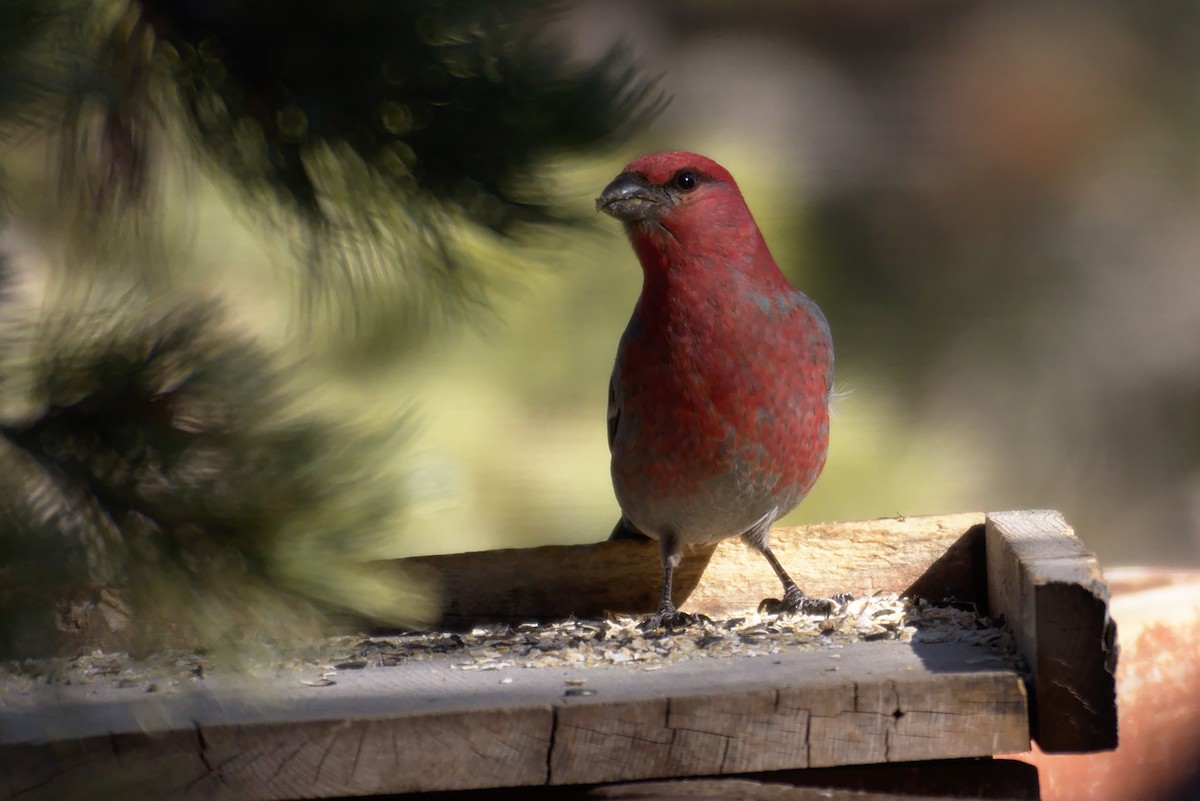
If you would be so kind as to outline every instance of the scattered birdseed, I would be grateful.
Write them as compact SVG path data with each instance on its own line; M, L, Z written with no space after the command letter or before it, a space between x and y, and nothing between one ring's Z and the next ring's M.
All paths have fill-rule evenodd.
M321 677L316 679L301 679L299 683L306 686L315 687L323 687L335 685L336 682L326 677Z
M308 677L296 680L308 686L328 686L335 683L338 671L372 669L447 657L453 669L465 671L506 671L525 668L615 666L650 671L680 660L762 655L828 649L833 660L842 656L835 650L854 642L887 640L917 643L962 642L982 647L981 659L997 659L1017 663L1012 635L970 610L902 598L891 592L868 597L836 600L830 616L746 612L718 620L697 614L688 625L670 629L642 630L643 617L617 614L601 619L477 626L468 633L431 631L384 636L349 635L330 638L298 654L277 655L249 669L255 675L285 677L303 671ZM209 656L177 650L134 661L128 654L96 652L74 658L0 663L0 688L16 689L37 684L89 684L170 692L200 683L213 666Z

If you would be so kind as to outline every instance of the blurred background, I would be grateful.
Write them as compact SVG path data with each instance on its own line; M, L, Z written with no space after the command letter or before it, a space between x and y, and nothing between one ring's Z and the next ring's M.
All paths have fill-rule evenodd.
M309 597L375 613L398 604L419 620L422 595L362 580L358 567L373 558L604 539L616 518L605 440L606 387L615 347L639 291L640 271L618 225L593 213L593 197L632 157L663 149L700 151L730 168L788 277L824 308L834 332L840 390L825 476L787 523L1039 506L1060 509L1105 564L1200 564L1200 93L1200 7L1186 3L820 2L704 0L414 3L385 14L366 4L276 6L163 2L9 3L0 54L5 286L0 381L9 509L23 524L5 532L10 577L38 558L16 544L33 538L98 576L97 555L119 542L125 570L142 540L188 550L209 531L255 528L238 562ZM80 435L81 399L161 358L148 381L99 404L132 415L121 436ZM165 397L180 400L167 414L171 436L199 437L206 456L175 475L165 465L198 449L156 445L154 467L90 450L142 448ZM124 494L98 491L96 478L113 460L157 476ZM217 322L178 322L177 308L209 302ZM177 510L180 484L198 516L150 513L140 503ZM66 425L69 443L47 446L46 426ZM197 356L188 342L222 342Z
M571 4L557 27L581 55L596 55L620 38L673 100L642 136L587 171L578 188L580 208L628 158L665 148L698 150L726 165L738 180L781 266L828 314L835 336L840 389L829 462L815 491L785 522L1008 508L1060 508L1105 564L1196 564L1200 554L1200 214L1196 139L1200 96L1195 91L1200 13L1186 4L871 2L596 2ZM612 351L638 291L640 272L620 232L613 225L592 237L579 237L496 301L494 323L425 353L418 392L424 425L415 443L429 468L427 523L443 533L417 548L589 541L601 537L614 516L601 420Z

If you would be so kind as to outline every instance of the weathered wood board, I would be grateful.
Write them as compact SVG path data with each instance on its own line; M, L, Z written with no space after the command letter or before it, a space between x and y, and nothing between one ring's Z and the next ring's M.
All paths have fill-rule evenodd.
M135 691L47 688L43 697L7 698L0 710L0 797L60 800L103 789L138 799L280 799L512 786L558 785L986 755L1028 747L1028 710L1021 676L960 643L914 645L883 641L808 652L732 659L692 659L649 671L626 667L520 669L505 671L461 671L434 660L399 667L339 672L336 685L315 688L278 680L256 687L210 678L211 689L157 698ZM579 680L591 695L574 695Z
M57 685L29 698L0 692L0 797L65 798L108 792L112 797L278 799L490 788L578 785L967 757L1022 751L1033 732L1046 752L1111 748L1117 733L1111 678L1116 653L1105 588L1094 560L1055 512L1018 512L883 520L777 529L772 535L775 551L803 589L813 596L889 591L936 600L966 601L1007 620L1031 673L989 661L964 643L861 642L832 653L822 650L754 657L692 659L645 671L629 666L461 671L438 659L336 674L336 685L312 688L285 674L252 686L244 679L210 677L194 692L155 694ZM446 601L444 626L601 616L606 611L647 612L655 606L660 576L655 543L618 542L403 559L397 567L436 575ZM763 558L734 541L688 554L678 575L676 600L685 610L720 617L741 612L778 593L777 579Z
M989 611L994 617L1003 615L1032 671L1033 735L1044 752L1086 752L1117 747L1116 664L1116 627L1109 613L1109 592L1095 556L1085 548L1059 513L1052 511L1026 511L988 514L986 530Z
M398 559L383 563L407 574L428 578L439 593L443 611L432 628L460 630L482 623L544 621L570 617L595 618L610 612L649 613L656 607L662 585L657 543L626 541L497 550ZM987 604L983 513L964 513L773 528L772 548L801 588L813 598L845 593L861 597L883 590L936 601L951 600ZM674 577L674 601L687 611L719 616L739 613L781 593L778 579L762 557L735 539L687 551ZM119 589L100 587L92 604L73 615L71 630L61 632L60 654L93 650L122 651L130 649L129 607ZM367 628L372 621L356 621Z
M478 622L520 621L600 616L607 612L648 613L656 607L661 589L658 543L622 541L581 545L499 550L396 560L397 568L430 576L439 584L444 607L440 627L468 626ZM771 534L772 548L799 586L812 598L844 593L862 596L885 590L927 598L987 602L984 589L983 513L968 513L775 528ZM762 556L734 540L687 551L675 575L674 600L688 611L718 616L755 608L761 600L780 595L779 581Z

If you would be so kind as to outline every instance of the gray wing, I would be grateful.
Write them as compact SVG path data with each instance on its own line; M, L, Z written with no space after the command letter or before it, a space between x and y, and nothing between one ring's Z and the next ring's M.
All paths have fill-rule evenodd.
M835 366L835 360L831 330L826 317L818 305L810 298L798 290L794 290L800 301L800 305L812 319L818 332L819 340L827 350L828 356L828 362L825 379L827 393L831 393L833 389Z

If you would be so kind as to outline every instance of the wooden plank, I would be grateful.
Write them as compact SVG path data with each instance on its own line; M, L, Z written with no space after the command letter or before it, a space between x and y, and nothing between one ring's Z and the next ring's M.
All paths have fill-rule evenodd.
M602 617L607 612L650 613L658 606L661 572L657 543L621 541L569 546L549 546L418 557L383 562L409 575L423 576L441 591L442 613L431 625L442 629L464 629L482 623ZM802 589L815 598L844 593L861 596L883 590L936 601L951 600L986 603L982 512L775 528L771 535L774 551ZM779 582L763 558L735 539L687 551L674 580L674 601L686 611L723 617L757 607L761 600L780 596ZM73 629L61 632L55 651L63 655L95 650L127 651L136 627L130 626L124 592L106 587L97 589L96 599L72 619ZM374 621L350 620L346 624L370 628ZM188 648L189 642L168 640L172 647Z
M780 659L718 660L719 669L705 670L689 688L675 687L669 696L643 695L596 698L590 703L566 705L557 712L551 775L555 784L611 782L614 771L624 774L624 779L731 773L927 758L944 758L961 749L975 756L994 753L1001 742L1029 739L1018 709L1024 705L1022 684L1006 671L962 671L955 661L966 653L958 648L862 644L846 649L837 669L832 669L826 653L813 663L803 659L805 674L779 673ZM940 734L931 737L925 727L937 718Z
M149 696L144 692L58 686L0 703L0 798L61 799L102 788L140 799L277 799L617 781L857 763L866 755L883 761L981 756L1028 747L1028 713L1023 682L1016 672L979 658L979 649L959 643L917 644L878 642L761 657L686 660L646 672L629 666L462 671L441 659L339 673L331 687L304 686L293 676L260 682L211 675L202 690ZM581 681L592 695L568 695Z
M657 605L661 578L657 543L620 541L574 546L550 546L434 556L396 560L398 569L429 576L440 586L444 607L439 626L454 628L482 622L541 620L600 616L607 612L651 613ZM801 588L812 597L823 597L846 592L859 596L883 590L931 598L983 601L982 514L957 514L776 528L771 533L772 548ZM764 559L735 539L687 552L674 580L675 602L687 611L719 616L755 608L762 599L780 595L779 582Z
M1060 513L1052 511L1023 511L987 514L986 537L989 612L993 617L1003 616L1031 670L1033 734L1042 750L1050 753L1081 752L1115 748L1118 740L1115 674L1117 654L1115 624L1109 614L1109 593L1096 558L1076 537Z

